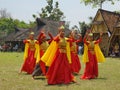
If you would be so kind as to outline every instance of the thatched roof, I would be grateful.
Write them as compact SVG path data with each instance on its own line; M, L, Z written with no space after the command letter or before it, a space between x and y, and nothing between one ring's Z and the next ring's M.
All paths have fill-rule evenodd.
M115 12L107 11L108 10L99 9L97 12L95 17L93 21L91 29L94 34L94 38L96 39L98 35L99 38L99 34L97 33L100 33L101 31L105 34L102 35L102 43L101 41L100 46L105 56L108 56L109 52L109 49L114 43L119 42L120 34L120 14L119 14Z
M5 41L19 41L24 39L24 35L25 37L26 35L29 30L30 29L27 29L15 28L15 31L14 32L9 34L5 39Z
M31 29L27 29L15 28L15 31L7 36L5 40L6 41L21 41L27 38L28 38L29 33L32 31L35 33L35 36L36 40L39 34L42 29L43 27L45 31L44 32L46 33L47 37L48 40L49 38L48 34L47 36L48 31L51 32L53 36L56 36L58 32L59 22L60 24L59 20L58 22L55 21L43 20L39 18L37 18L36 21L36 26L35 27ZM70 31L71 30L65 29L65 35L67 36Z
M108 10L99 9L94 19L93 24L97 22L98 23L99 24L104 22L105 23L107 27L109 32L112 33L113 33L114 29L114 27L118 27L118 22L120 22L120 14L119 14L115 12L107 11ZM103 21L99 22L98 22L95 20L97 18L97 14L100 13L102 15Z
M58 33L58 27L60 27L60 23L65 21L60 21L46 20L41 20L47 24L44 26L45 32L47 36L48 39L50 37L47 35L48 31L52 33L53 36L56 36ZM65 36L69 36L68 35L70 31L70 30L65 28ZM40 28L40 30L41 30L41 29Z

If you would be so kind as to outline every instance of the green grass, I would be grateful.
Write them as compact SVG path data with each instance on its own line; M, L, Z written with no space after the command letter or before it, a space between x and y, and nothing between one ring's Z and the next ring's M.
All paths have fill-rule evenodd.
M24 73L20 74L18 74L20 68L22 63L23 63L23 53L8 53L0 52L0 90L120 90L120 58L106 58L106 62L102 64L99 64L99 77L97 79L89 80L81 80L79 79L82 73L83 73L84 67L84 65L81 61L82 67L82 68L79 75L76 76L77 83L65 85L47 85L47 80L43 79L39 79L35 80L32 79L31 75L28 75Z

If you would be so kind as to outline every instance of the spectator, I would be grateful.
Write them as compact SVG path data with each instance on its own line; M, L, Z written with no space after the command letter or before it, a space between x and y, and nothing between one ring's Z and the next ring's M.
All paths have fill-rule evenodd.
M17 51L18 49L18 44L17 44L13 47L13 51Z
M0 51L2 51L2 46L0 44Z
M119 45L117 42L114 47L114 52L116 57L119 57L120 56Z

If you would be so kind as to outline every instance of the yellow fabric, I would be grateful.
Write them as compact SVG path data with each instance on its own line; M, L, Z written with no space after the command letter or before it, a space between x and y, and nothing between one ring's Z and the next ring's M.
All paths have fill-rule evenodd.
M84 46L84 48L83 59L82 59L84 63L89 62L88 53L88 47L85 43Z
M94 49L97 60L99 63L104 62L105 62L105 58L98 44L95 44L95 48ZM84 45L84 49L83 58L83 62L85 63L89 62L88 51L88 47L85 43Z
M97 60L99 63L104 62L105 62L105 58L98 44L95 44L95 48L94 48L97 59Z
M27 42L25 45L24 55L24 59L25 61L28 56L28 52L29 44Z
M35 46L36 50L35 53L36 63L39 63L40 59L40 48L39 44L36 44Z
M44 54L41 58L41 60L47 65L45 66L50 66L53 60L53 59L58 47L58 44L53 40L48 48Z
M70 47L70 43L68 41L66 44L66 49L68 61L69 63L73 63L71 62L71 58Z
M39 44L35 43L38 41L36 40L34 40L36 50L35 51L34 58L36 58L40 59L40 56L37 56L39 52ZM24 55L24 59L25 61L28 56L28 53L29 43L25 43L25 48ZM30 40L26 40L29 42L30 42Z
M46 65L47 66L51 66L51 65L53 61L53 59L58 48L58 43L53 40L48 48L45 53L41 58L41 59ZM67 54L68 62L71 63L71 59L70 48L70 43L68 41L66 47Z
M34 40L35 46L35 51L34 58L37 58L38 48L39 50L39 44L35 42L37 42L38 41Z

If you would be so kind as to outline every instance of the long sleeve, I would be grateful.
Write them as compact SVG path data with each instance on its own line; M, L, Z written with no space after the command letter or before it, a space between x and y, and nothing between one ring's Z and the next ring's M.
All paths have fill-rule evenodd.
M79 38L79 39L75 41L77 43L82 42L82 37Z
M54 41L59 42L60 38L59 40L59 36L56 36L54 39Z
M25 43L29 43L29 40L25 39L27 40L23 40L24 45Z
M49 36L52 41L53 39L53 37L51 33L48 33Z
M94 42L96 43L94 44L97 44L101 42L103 40L100 38Z
M54 38L51 33L48 33L48 34L50 38L50 40L48 40L49 45L50 44Z
M86 35L83 40L83 41L87 46L89 44L86 39Z

